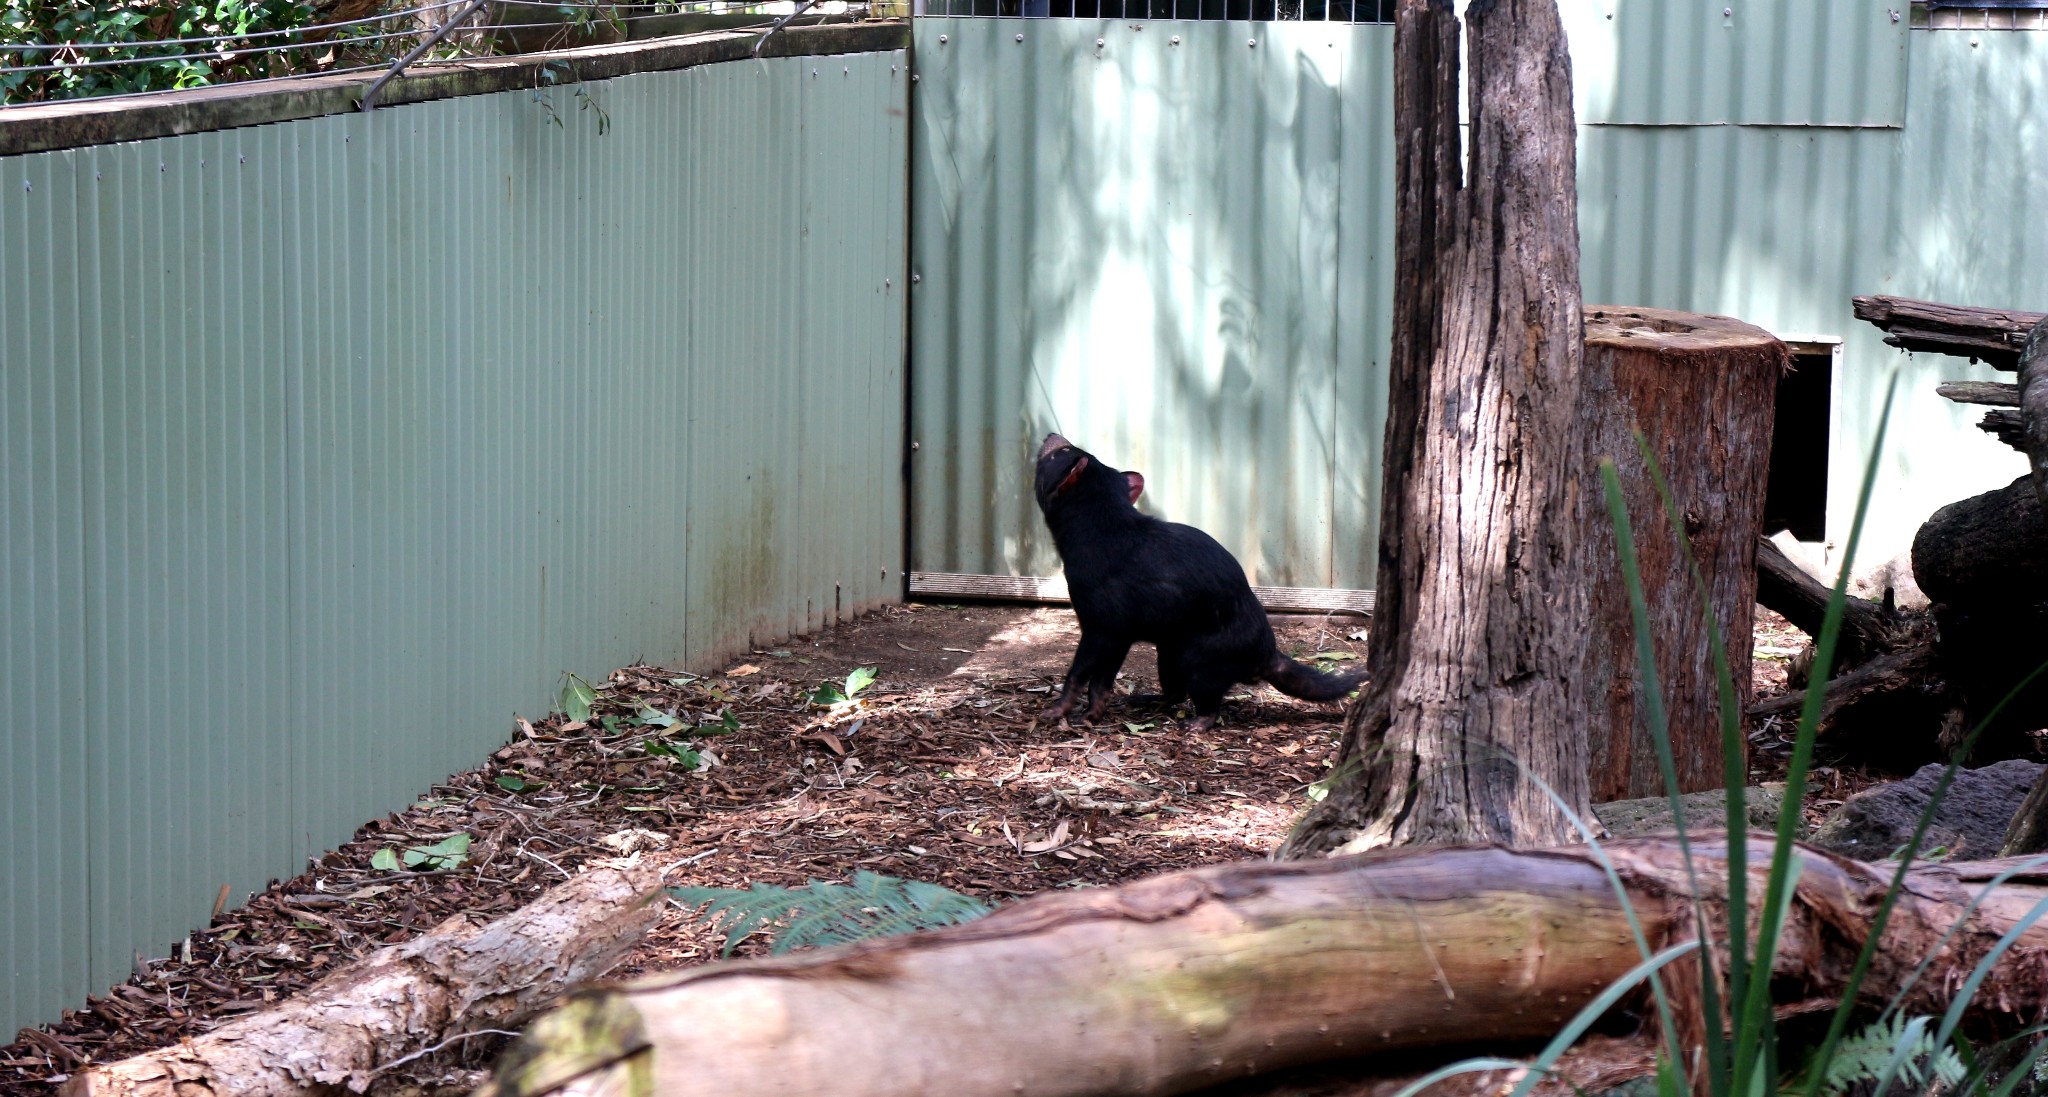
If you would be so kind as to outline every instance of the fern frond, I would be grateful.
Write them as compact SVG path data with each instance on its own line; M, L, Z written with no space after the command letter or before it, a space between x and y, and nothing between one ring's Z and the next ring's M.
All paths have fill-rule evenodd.
M680 904L705 907L701 915L724 931L726 939L722 955L729 956L740 941L772 925L781 924L770 953L780 955L799 948L820 947L968 922L991 911L990 905L938 885L858 871L849 886L813 880L799 888L760 884L747 889L680 887L668 889Z

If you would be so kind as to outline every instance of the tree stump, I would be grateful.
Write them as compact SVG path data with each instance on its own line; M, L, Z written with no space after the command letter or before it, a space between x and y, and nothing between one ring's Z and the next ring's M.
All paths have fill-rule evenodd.
M1768 476L1776 384L1790 362L1785 346L1762 329L1729 318L1654 309L1588 305L1587 309L1582 423L1596 457L1612 457L1622 482L1641 571L1681 793L1724 786L1718 691L1706 618L1687 560L1638 450L1633 433L1640 429L1667 481L1705 584L1727 651L1739 706L1747 708L1750 697L1751 634L1757 588L1757 556ZM1604 496L1589 473L1584 528L1592 539L1593 636L1585 670L1595 712L1589 743L1594 803L1665 794L1646 714L1629 601Z

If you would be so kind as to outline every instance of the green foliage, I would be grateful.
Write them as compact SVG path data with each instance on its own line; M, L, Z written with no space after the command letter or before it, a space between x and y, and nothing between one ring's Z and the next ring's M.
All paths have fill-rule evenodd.
M872 667L859 667L852 671L845 680L843 687L839 684L831 682L822 683L809 698L810 704L820 707L830 707L848 703L877 679L877 670Z
M589 720L596 698L594 689L584 680L574 673L568 673L560 695L559 710L572 722L585 722Z
M1647 980L1653 993L1663 1039L1654 1091L1673 1097L1703 1090L1718 1097L1775 1097L1780 1091L1820 1097L1866 1086L1880 1094L1903 1074L1916 1090L2007 1096L2022 1082L2035 1061L2026 1056L1995 1085L1988 1064L2029 1046L2012 1040L1979 1055L1958 1054L1960 1017L1993 965L2035 921L2048 916L2048 899L2029 912L1980 959L1931 1035L1927 1018L1906 1018L1898 1012L1912 986L1948 942L1938 943L1870 1029L1846 1039L1846 1026L1898 895L1956 768L2002 703L1964 738L1904 850L1824 1038L1809 1052L1803 1072L1785 1081L1768 974L1793 905L1799 867L1794 836L1813 756L1824 683L1831 671L1846 602L1847 566L1842 569L1816 638L1812 682L1796 728L1781 814L1760 907L1751 910L1746 842L1728 842L1727 894L1720 910L1709 912L1697 897L1712 889L1695 873L1648 624L1647 605L1621 482L1611 460L1602 460L1600 470L1635 628L1645 717L1667 785L1692 894L1696 926L1720 922L1718 936L1729 945L1724 961L1710 950L1699 952L1698 1013L1727 1023L1710 1023L1701 1048L1681 1045L1669 996L1657 972L1678 950L1652 954L1623 882L1582 819L1573 818L1622 902L1643 964L1586 1009L1535 1059L1511 1097L1521 1097L1551 1072L1558 1057L1613 1001L1614 992ZM1720 702L1728 834L1747 833L1741 715L1718 622L1680 515L1653 455L1639 434L1639 451L1691 574L1709 632ZM1853 561L1865 519L1893 398L1888 390L1844 552ZM1493 1068L1495 1059L1454 1064L1403 1090L1404 1097L1445 1076ZM1536 775L1529 775L1562 810L1571 811ZM2021 869L2017 866L1991 881L1987 892ZM2046 666L2017 685L2006 701L2046 670Z
M421 871L452 870L460 868L466 861L467 851L473 840L469 834L454 834L430 846L405 847L401 853L388 846L380 849L371 858L371 868L383 871L399 871L401 867Z
M84 0L64 4L41 0L0 0L0 68L57 64L73 66L52 71L0 73L0 102L27 102L181 88L310 70L310 50L269 50L251 53L252 48L285 44L295 38L265 33L295 29L315 22L314 5L298 0ZM136 43L189 38L221 38L220 42L144 45ZM26 49L32 45L57 45L60 49ZM117 65L81 65L106 61L131 62Z
M813 880L803 887L756 885L747 889L680 887L668 889L675 900L692 907L708 904L701 915L724 929L726 956L745 938L774 924L784 925L770 951L777 956L799 948L825 946L968 922L987 914L992 908L981 901L934 884L857 871L850 886Z
M1892 1073L1907 1084L1909 1092L1928 1092L1936 1082L1943 1091L1952 1091L1967 1075L1968 1069L1953 1047L1937 1045L1928 1029L1933 1019L1895 1013L1880 1019L1841 1041L1825 1064L1812 1056L1790 1089L1834 1097L1861 1083L1875 1083Z

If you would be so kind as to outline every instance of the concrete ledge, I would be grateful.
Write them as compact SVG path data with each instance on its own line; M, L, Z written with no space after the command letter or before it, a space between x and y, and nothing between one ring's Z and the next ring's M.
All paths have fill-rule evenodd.
M359 109L361 96L381 72L308 76L103 99L70 100L0 109L0 156L46 151L242 127L344 113ZM760 33L749 29L415 66L378 92L377 110L431 100L533 87L546 64L567 63L574 79L588 81L746 59ZM908 48L911 39L906 21L790 26L767 41L763 58L876 52Z

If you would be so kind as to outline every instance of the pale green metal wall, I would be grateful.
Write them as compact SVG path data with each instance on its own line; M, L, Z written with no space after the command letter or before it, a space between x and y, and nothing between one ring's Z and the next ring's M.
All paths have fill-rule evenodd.
M0 1032L56 1016L201 924L221 884L244 896L505 740L514 713L543 713L564 670L597 676L635 659L690 666L899 597L901 589L908 65L898 51L724 64L590 84L609 131L565 88L550 93L561 127L524 91L235 130L0 159L0 719Z
M1058 566L1027 493L1030 442L1056 426L1116 464L1146 471L1152 510L1212 531L1267 584L1371 588L1391 271L1390 27L926 18L914 28L919 81L912 136L914 405L914 570L1051 575ZM2018 457L1971 427L1974 415L1935 396L1936 379L1991 376L1957 359L1907 359L1850 314L1851 295L1877 292L2032 308L2048 307L2048 209L2029 175L2048 160L2048 34L1911 30L1868 0L1569 0L1579 116L1583 268L1587 300L1729 313L1786 335L1840 338L1829 471L1831 536L1842 538L1889 371L1905 365L1864 559L1900 552L1931 509L2020 474Z

